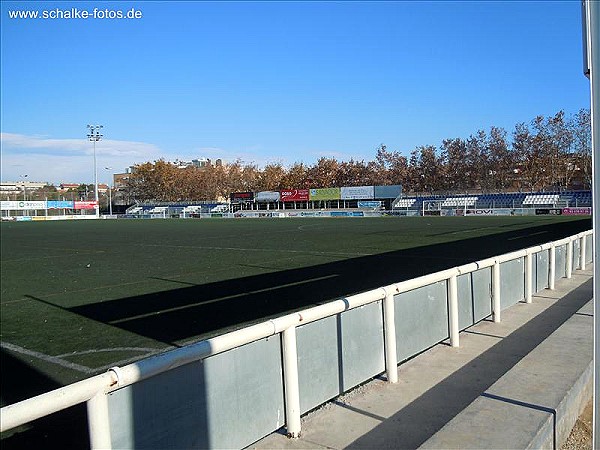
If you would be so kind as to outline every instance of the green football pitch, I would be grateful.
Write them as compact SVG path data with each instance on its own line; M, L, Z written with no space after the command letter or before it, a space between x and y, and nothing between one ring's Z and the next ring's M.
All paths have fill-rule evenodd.
M14 222L1 224L1 297L2 405L10 403L156 353L270 317L390 283L567 236L591 228L590 218L528 217L335 218L65 221L57 222Z

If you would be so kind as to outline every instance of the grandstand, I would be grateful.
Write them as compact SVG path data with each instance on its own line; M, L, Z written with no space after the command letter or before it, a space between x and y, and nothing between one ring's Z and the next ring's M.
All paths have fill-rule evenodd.
M425 205L435 203L442 209L456 208L491 209L512 209L535 208L588 208L592 206L592 198L591 191L574 191L570 192L517 193L492 193L476 195L456 195L444 196L440 195L422 196L405 196L397 198L393 203L393 210L422 211Z
M250 214L244 214L245 211L254 212L256 217L264 217L259 212L283 212L287 215L295 215L292 211L299 210L305 211L304 215L315 215L310 211L334 211L369 210L380 214L385 211L397 215L459 215L468 214L489 215L560 214L564 208L592 208L592 191L564 191L560 192L509 193L461 194L418 196L405 196L401 194L394 199L377 198L362 201L357 199L345 200L314 200L307 197L294 202L284 200L260 201L250 200L228 203L206 202L150 203L131 206L126 212L125 217L140 218L170 218L229 217L240 216L240 212L246 217L254 217ZM579 211L578 214L588 214L592 211ZM259 197L258 193L252 199Z

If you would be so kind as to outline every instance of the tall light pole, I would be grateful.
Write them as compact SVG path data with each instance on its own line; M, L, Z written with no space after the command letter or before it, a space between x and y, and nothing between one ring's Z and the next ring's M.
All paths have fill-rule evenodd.
M23 202L27 201L26 200L26 192L25 179L29 176L27 174L19 175L21 176L19 177L23 179L22 183L23 193ZM23 213L23 215L27 215L28 214L24 214L28 211L24 210Z
M112 216L112 191L112 179L111 182L109 185L109 215ZM112 167L105 167L105 170L112 170Z
M26 194L25 179L29 176L26 174L18 176L23 179L22 183L23 193L23 201L26 201Z
M99 218L99 208L98 185L97 174L96 151L96 142L101 140L103 136L100 132L104 125L89 125L88 123L87 128L90 130L87 136L89 140L93 142L94 180L94 185L96 208L96 217Z

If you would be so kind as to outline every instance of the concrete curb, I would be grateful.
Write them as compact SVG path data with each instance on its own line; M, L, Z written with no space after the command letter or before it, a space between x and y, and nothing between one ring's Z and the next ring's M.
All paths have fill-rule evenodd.
M590 301L486 391L420 447L424 449L475 448L481 449L504 448L525 448L530 449L549 448L558 449L565 442L579 415L591 397L593 385L593 302Z

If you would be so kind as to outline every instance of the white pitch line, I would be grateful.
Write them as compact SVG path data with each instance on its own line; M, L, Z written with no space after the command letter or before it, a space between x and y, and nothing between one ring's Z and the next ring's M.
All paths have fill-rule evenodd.
M169 346L162 349L153 349L153 351L142 355L136 356L121 360L116 361L106 365L93 369L97 372L101 372L116 366L121 366L126 365L132 362L138 361L138 360L147 358L154 355L170 350L174 349L177 347Z
M142 353L151 353L161 349L151 348L127 347L117 347L113 348L92 349L81 351L75 351L58 355L55 357L60 358L72 356L76 356L94 353L107 352L130 351L134 351Z
M296 286L317 281L335 278L340 275L333 274L301 281L260 289L221 297L214 299L199 302L166 309L156 312L152 312L110 321L109 324L113 325L156 315L157 314L164 314L196 307L241 297L247 295L273 291L284 288Z
M58 357L48 355L34 351L26 349L17 345L6 342L0 342L0 347L7 349L14 352L37 358L41 360L55 364L74 370L84 373L88 374L92 374L94 370L88 367L70 362L62 359Z

